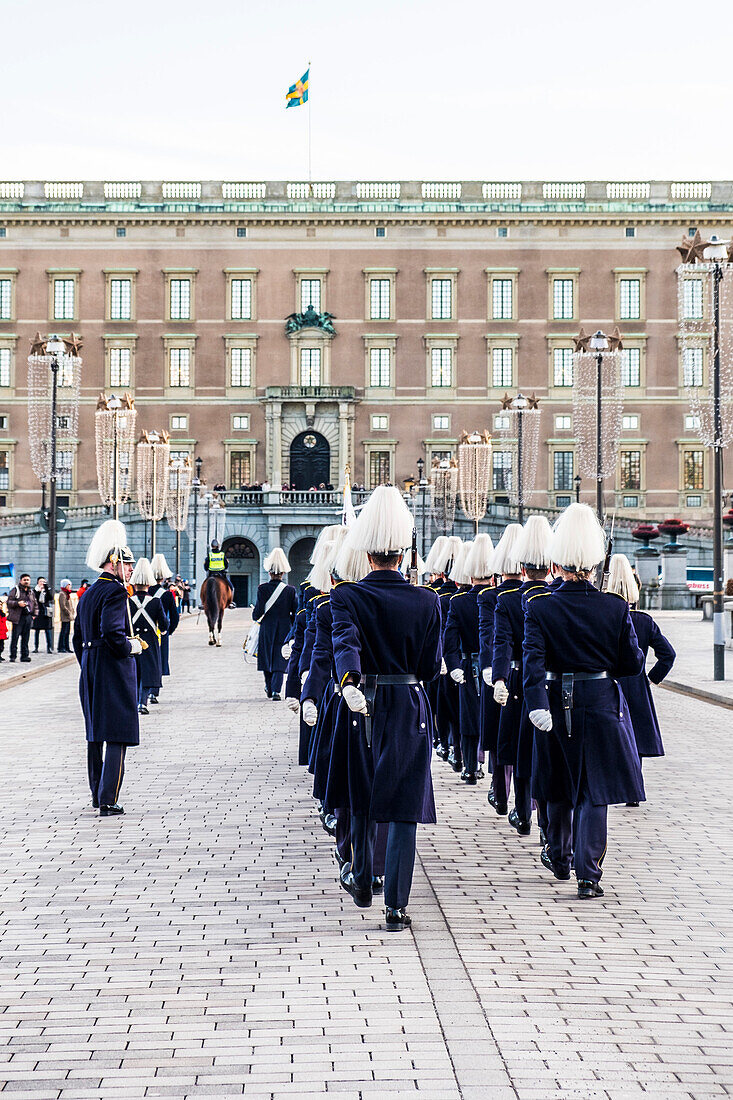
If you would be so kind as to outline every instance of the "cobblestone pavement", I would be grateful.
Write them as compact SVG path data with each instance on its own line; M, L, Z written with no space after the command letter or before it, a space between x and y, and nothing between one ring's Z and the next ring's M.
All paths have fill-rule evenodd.
M4 692L0 704L0 885L1 889L0 1036L2 1096L37 1100L130 1097L308 1097L333 1094L341 1100L401 1097L540 1100L636 1097L704 1100L733 1093L733 972L724 948L731 929L731 716L720 708L662 691L657 693L669 756L646 766L649 802L640 809L614 808L602 902L579 903L570 884L551 881L539 865L536 835L519 839L486 805L486 783L467 790L439 761L434 765L440 824L419 831L419 861L411 907L415 932L392 936L381 931L381 909L358 910L338 888L331 844L315 820L305 775L294 765L295 722L283 705L266 700L259 675L241 661L245 611L227 619L222 650L208 649L203 628L187 622L173 640L174 677L144 724L142 746L129 754L122 818L99 819L89 805L75 669L67 667Z

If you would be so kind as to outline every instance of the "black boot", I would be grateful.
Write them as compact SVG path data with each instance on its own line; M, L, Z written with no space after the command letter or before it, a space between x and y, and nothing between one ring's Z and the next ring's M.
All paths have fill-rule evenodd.
M386 930L392 932L397 932L405 930L411 926L411 919L404 909L395 909L390 907L386 907Z

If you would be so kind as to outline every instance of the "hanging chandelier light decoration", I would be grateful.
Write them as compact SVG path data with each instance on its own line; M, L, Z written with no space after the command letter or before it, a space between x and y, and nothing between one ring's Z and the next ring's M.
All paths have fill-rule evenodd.
M78 417L81 383L82 360L80 354L82 343L81 338L75 334L60 338L65 348L64 353L56 356L46 354L47 341L37 332L32 344L28 361L28 420L31 466L40 483L50 481L53 461L51 444L54 394L54 373L56 377L56 451L67 451L74 446L78 437ZM59 371L53 372L52 366L57 360Z
M458 465L455 458L440 460L436 458L432 461L430 481L430 509L432 521L440 532L444 534L452 530L454 525L458 485Z
M141 515L145 520L159 521L164 515L168 495L170 446L168 432L144 431L136 446L137 484L137 504Z
M615 475L616 469L618 441L621 433L624 390L622 381L623 347L617 327L609 337L599 332L592 336L585 334L582 328L574 341L576 346L573 357L573 427L577 445L577 469L582 476L600 481ZM601 337L605 344L601 347Z
M526 398L521 392L511 398L506 392L501 402L501 411L505 426L501 429L502 447L506 441L506 448L511 455L511 476L508 492L511 505L520 507L528 503L534 492L539 450L541 413L539 407L539 399L533 394Z
M682 360L682 380L688 399L691 414L697 418L698 424L695 433L706 447L713 447L716 438L713 390L713 341L711 335L714 324L715 269L718 268L720 375L719 400L721 444L725 448L733 437L733 279L730 274L733 269L733 243L724 248L716 248L720 243L715 235L705 242L697 231L694 237L685 238L682 245L678 247L683 261L677 269L678 290L679 341ZM720 251L722 257L715 263L705 259L705 252Z
M193 473L189 455L182 459L175 459L170 462L168 469L168 475L169 479L166 512L168 525L173 530L179 532L185 530L187 526Z
M132 486L132 470L137 414L131 394L124 394L121 399L115 395L108 397L102 392L96 405L95 422L96 456L99 494L103 504L114 510L116 518L119 505L129 500Z
M458 479L460 503L464 513L474 524L477 533L480 520L486 515L492 473L492 446L491 437L488 431L481 433L475 431L470 435L464 431L461 435L458 450Z

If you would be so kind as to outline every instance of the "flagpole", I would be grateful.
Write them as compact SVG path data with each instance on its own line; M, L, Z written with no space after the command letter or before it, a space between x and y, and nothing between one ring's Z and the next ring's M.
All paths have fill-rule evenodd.
M312 197L312 169L311 146L311 104L310 83L311 77L310 73L311 67L311 63L309 60L308 65L308 152L308 165L309 197Z

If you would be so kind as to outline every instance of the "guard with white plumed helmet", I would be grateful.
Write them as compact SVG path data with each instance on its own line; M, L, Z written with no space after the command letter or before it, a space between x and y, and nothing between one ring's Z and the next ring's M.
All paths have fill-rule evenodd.
M627 704L617 682L620 677L636 676L645 665L626 602L596 589L589 578L605 555L605 539L594 512L586 504L572 503L556 523L549 554L560 567L564 581L554 592L542 593L527 601L523 655L524 692L530 719L537 730L534 746L533 792L548 802L548 847L543 850L542 862L560 879L568 879L573 858L579 898L602 897L600 881L607 842L607 808L610 804L640 801L645 797L642 776Z
M161 669L163 677L170 676L170 640L178 625L180 617L176 598L169 584L172 572L163 553L156 553L150 561L156 584L149 589L149 593L159 599L169 622L168 630L160 637ZM157 704L159 692L151 697L150 701Z

